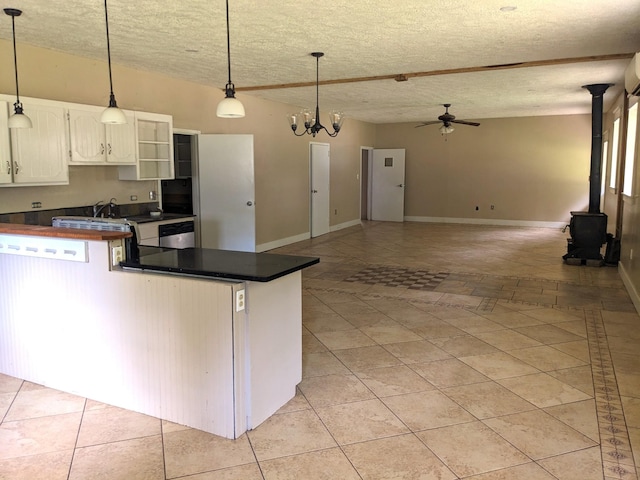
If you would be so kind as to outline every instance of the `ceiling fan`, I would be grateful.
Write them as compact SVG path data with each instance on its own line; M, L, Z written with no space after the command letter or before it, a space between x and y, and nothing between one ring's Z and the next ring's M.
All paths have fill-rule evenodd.
M442 104L445 108L445 113L439 116L437 120L425 122L422 122L422 124L415 127L416 128L434 124L441 123L440 131L443 135L448 134L454 131L452 124L454 123L472 126L479 126L481 123L467 121L463 120L456 120L456 117L448 112L448 108L452 105L450 104Z

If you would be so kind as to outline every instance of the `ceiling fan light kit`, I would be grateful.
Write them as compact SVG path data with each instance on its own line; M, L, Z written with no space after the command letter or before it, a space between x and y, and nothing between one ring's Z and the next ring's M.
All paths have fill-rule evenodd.
M22 10L12 8L5 8L4 10L5 14L12 17L13 44L14 56L14 64L16 88L16 101L14 104L14 114L9 117L8 122L8 127L13 129L22 128L32 128L32 123L29 117L24 114L22 104L19 98L19 84L18 79L17 58L15 32L15 17L22 15Z
M297 136L302 136L305 134L309 134L315 137L317 133L323 130L331 137L336 137L340 130L344 121L344 114L336 110L332 110L329 115L330 121L333 128L333 132L329 132L319 121L319 59L325 54L322 52L312 52L310 55L316 58L316 99L315 116L309 109L304 109L297 113L287 115L293 133ZM298 124L303 124L305 129L297 134Z
M446 135L452 133L454 129L451 124L459 124L471 126L478 126L481 124L477 122L472 122L464 120L457 120L456 117L448 112L448 108L452 105L447 103L442 105L445 107L445 113L439 116L437 120L424 122L420 125L418 125L414 128L417 128L434 124L443 123L439 130L442 135Z
M221 118L241 118L245 116L245 110L243 105L239 100L235 98L235 87L231 79L230 39L229 26L229 5L228 0L226 0L226 15L227 37L227 50L228 72L228 81L225 87L225 98L217 105L216 115Z

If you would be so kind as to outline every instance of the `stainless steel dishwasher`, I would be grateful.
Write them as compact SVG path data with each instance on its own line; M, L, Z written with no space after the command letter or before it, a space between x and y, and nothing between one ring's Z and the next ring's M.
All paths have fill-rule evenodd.
M195 239L194 220L174 223L164 224L159 225L158 229L159 239L159 246L180 249L195 247Z

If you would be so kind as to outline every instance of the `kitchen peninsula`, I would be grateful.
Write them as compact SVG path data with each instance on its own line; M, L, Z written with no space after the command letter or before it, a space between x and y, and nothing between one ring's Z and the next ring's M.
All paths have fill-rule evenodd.
M126 233L0 224L0 372L229 438L236 438L264 421L294 396L302 374L301 335L302 269L319 262L317 258L201 249L149 249L155 253L141 257L139 264L120 259Z

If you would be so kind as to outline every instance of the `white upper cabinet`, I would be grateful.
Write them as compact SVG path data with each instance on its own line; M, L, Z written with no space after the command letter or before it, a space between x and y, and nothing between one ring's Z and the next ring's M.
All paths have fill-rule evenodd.
M0 101L0 185L12 183L12 163L10 147L9 132L7 123L8 121L8 102Z
M11 165L12 185L68 184L69 180L67 159L66 124L65 108L51 104L23 101L24 113L32 120L33 128L10 130L11 152ZM1 137L8 129L2 129ZM7 173L5 168L2 173Z
M133 166L119 166L119 179L124 180L141 180L174 179L173 138L172 116L168 115L142 112L135 112L135 128L137 151L137 163Z
M101 123L100 119L103 108L70 108L68 112L70 147L70 163L80 165L120 165L125 164L136 165L135 121L134 112L124 111L128 123L121 125L106 125Z

